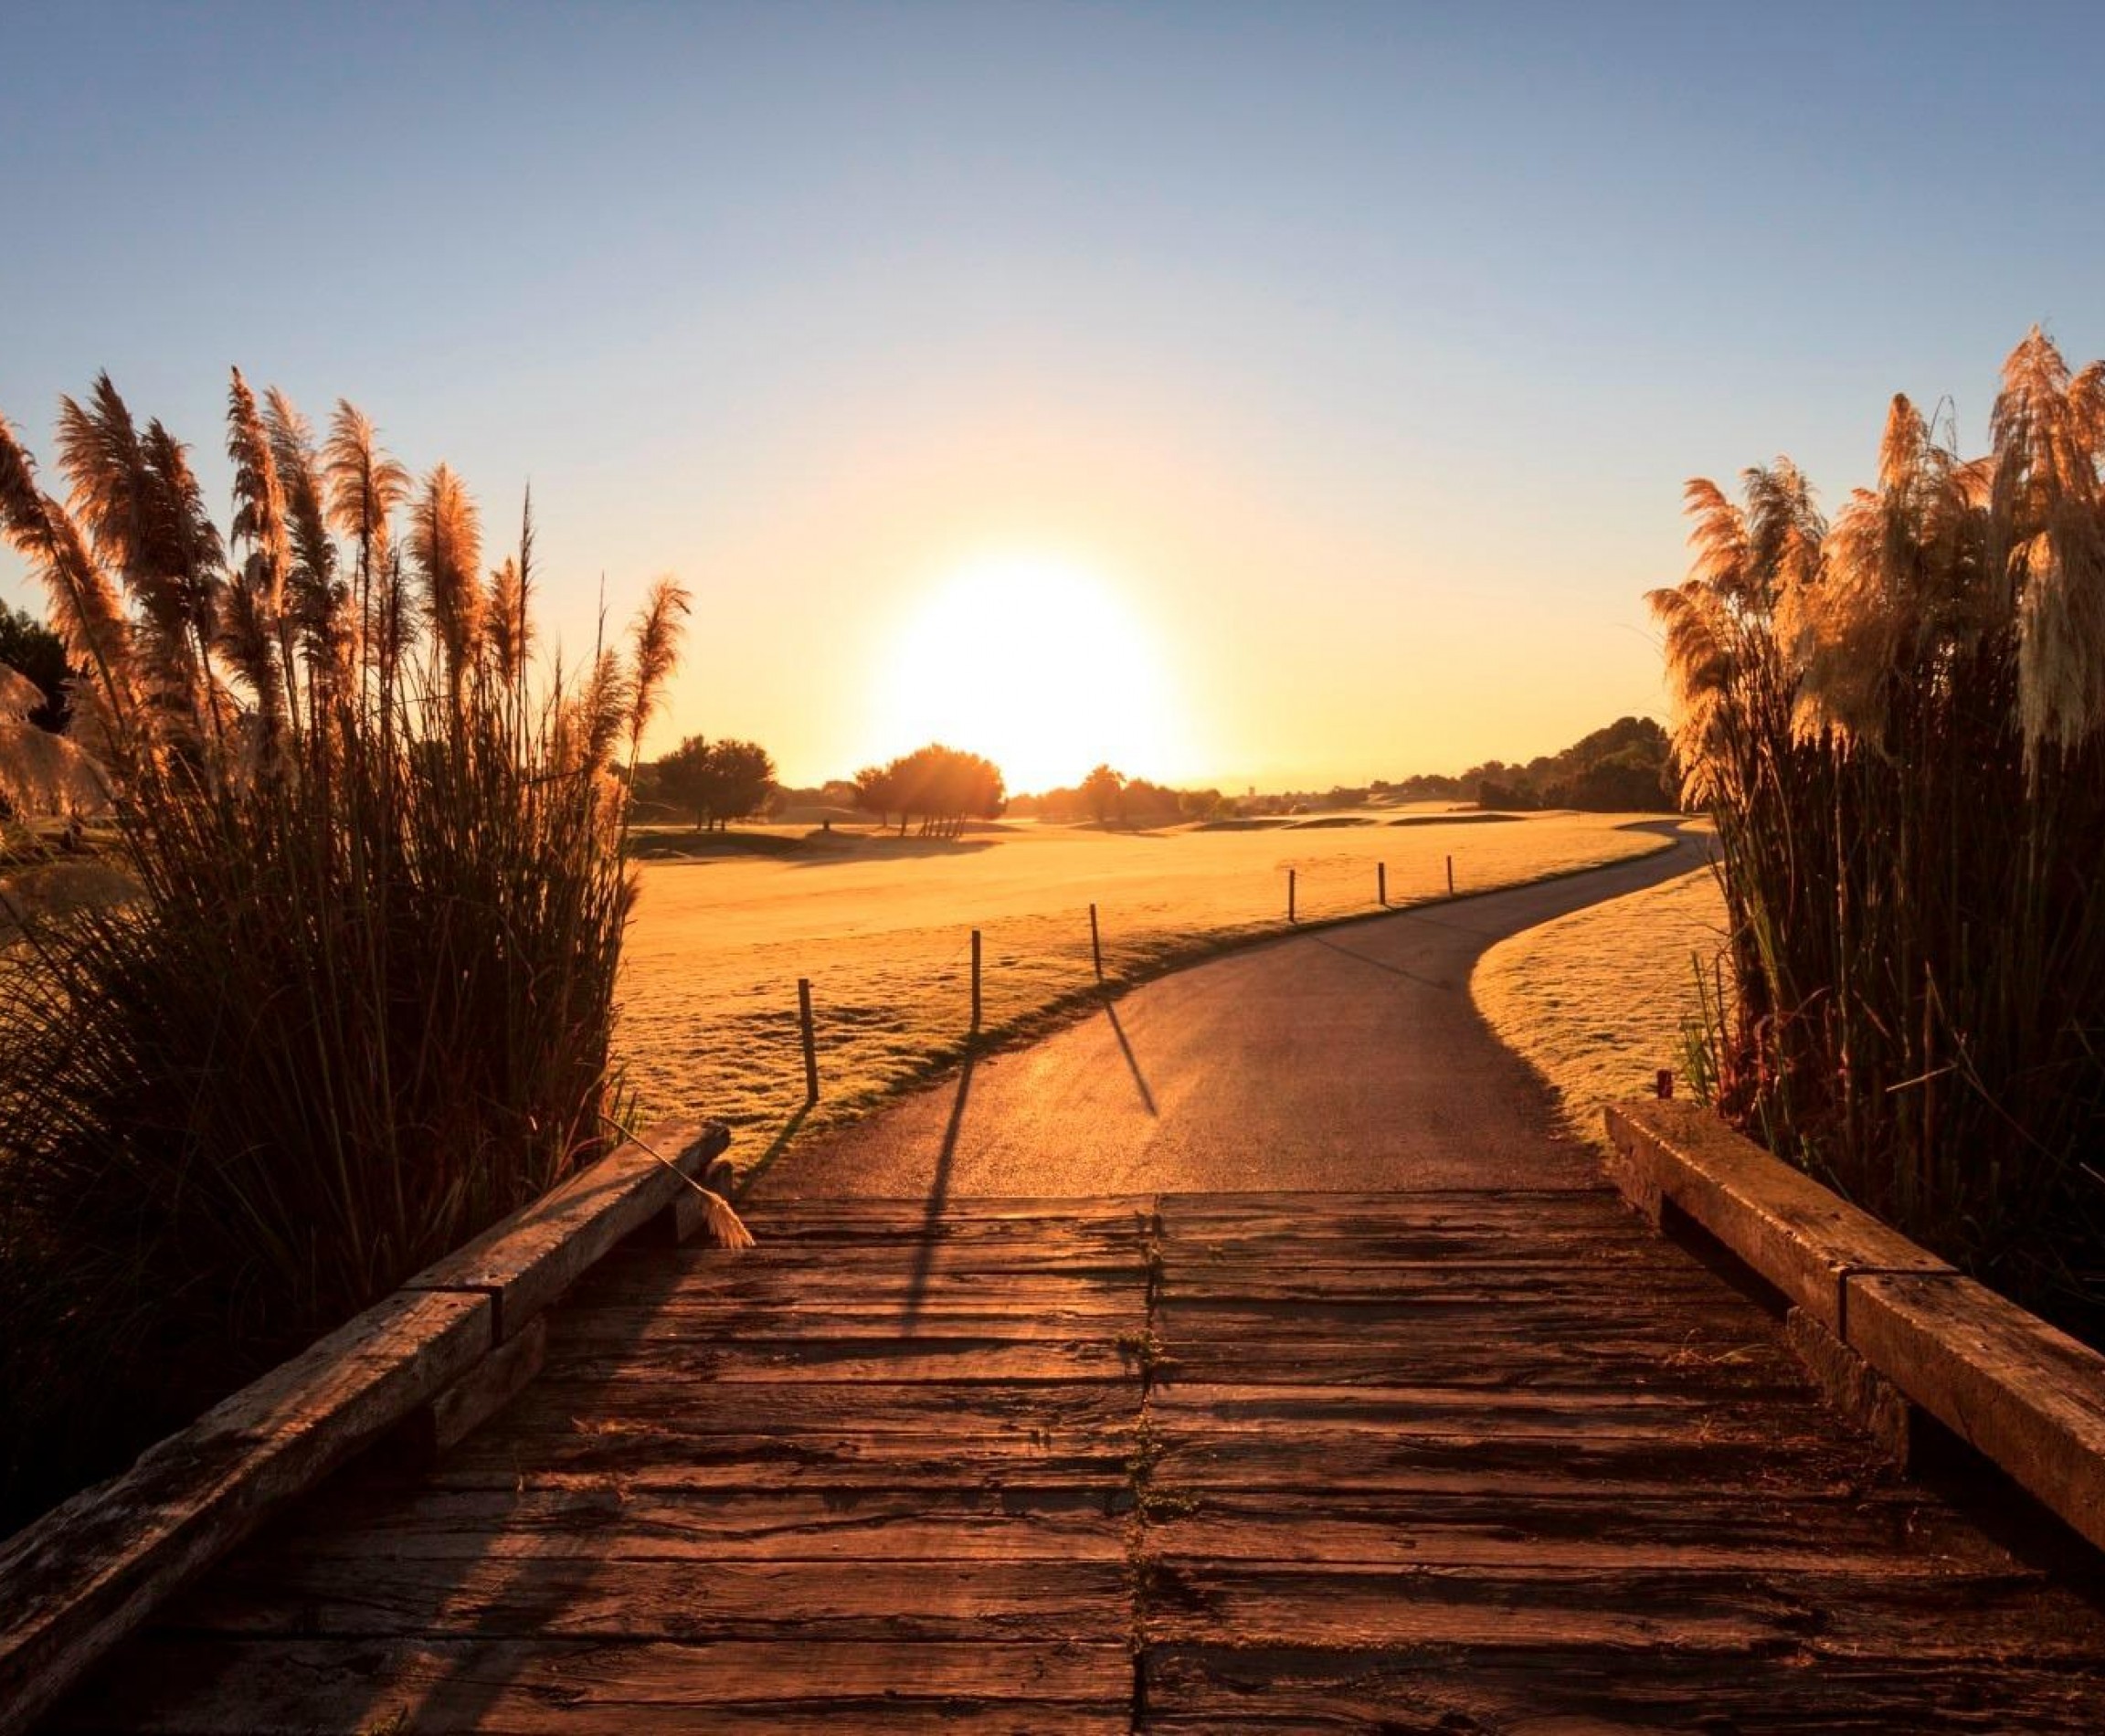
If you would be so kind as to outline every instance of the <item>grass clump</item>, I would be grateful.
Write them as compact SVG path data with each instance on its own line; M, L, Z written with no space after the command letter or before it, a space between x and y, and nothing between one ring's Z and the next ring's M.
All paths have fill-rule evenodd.
M1969 460L1904 397L1890 405L1875 488L1856 492L1829 524L1790 460L1746 472L1743 506L1707 481L1688 487L1696 560L1687 581L1650 599L1663 622L1688 792L1718 822L1736 995L1720 999L1708 1042L1713 1094L1728 1117L1988 1283L2098 1342L2105 1339L2105 908L2097 882L2105 837L2105 365L2073 372L2037 329L2005 361L1988 456Z
M577 676L533 673L531 510L515 556L485 576L475 506L446 465L415 483L354 408L340 403L325 445L279 394L259 404L237 372L227 416L237 506L227 537L211 523L184 449L155 421L141 429L105 376L85 403L63 401L58 450L69 498L47 494L14 431L0 420L0 526L42 580L80 681L72 733L105 770L117 797L113 855L131 896L53 916L16 908L16 937L0 961L0 1527L98 1474L564 1177L598 1149L610 1101L615 974L634 884L623 863L620 778L671 666L684 594L661 580L639 620L629 655L603 650Z

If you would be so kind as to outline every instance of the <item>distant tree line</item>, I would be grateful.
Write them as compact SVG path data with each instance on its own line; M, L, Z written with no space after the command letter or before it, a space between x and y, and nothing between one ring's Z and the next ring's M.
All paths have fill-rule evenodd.
M900 836L904 835L912 820L919 818L921 837L956 837L969 819L997 819L1008 805L1003 775L992 762L981 756L933 743L880 767L865 767L852 781L858 809L877 815L881 828L896 813Z
M1182 790L1138 778L1129 778L1107 764L1098 764L1078 786L1058 788L1011 801L1009 811L1018 818L1036 818L1061 824L1093 820L1102 825L1140 827L1175 824L1184 820L1205 820L1232 810L1217 789Z
M1490 759L1456 776L1427 774L1355 786L1226 797L1218 788L1176 789L1099 763L1078 784L1009 799L1000 768L984 757L935 742L846 779L793 790L778 789L768 753L753 742L688 737L672 754L638 768L633 795L693 815L697 828L717 827L776 807L854 809L904 835L917 822L924 837L957 837L969 820L1001 817L1146 829L1240 817L1276 816L1440 800L1498 810L1571 809L1600 811L1664 811L1677 806L1679 776L1665 730L1650 718L1624 717L1565 748L1523 764Z
M1626 716L1588 735L1558 754L1510 765L1494 758L1454 777L1421 775L1392 783L1377 780L1369 788L1372 796L1392 802L1444 799L1476 802L1482 808L1500 810L1570 809L1594 811L1671 810L1677 808L1680 776L1666 731L1651 718Z

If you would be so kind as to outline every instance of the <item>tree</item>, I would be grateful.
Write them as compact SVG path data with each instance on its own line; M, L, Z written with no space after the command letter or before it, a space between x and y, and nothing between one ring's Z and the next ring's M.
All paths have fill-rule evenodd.
M684 737L677 748L648 766L655 793L671 805L693 813L696 830L702 830L709 811L709 745L704 737L699 735Z
M1107 823L1121 810L1121 799L1125 785L1124 776L1105 764L1100 764L1086 776L1079 789L1098 823Z
M1143 778L1135 777L1126 780L1120 792L1116 806L1120 818L1128 823L1142 825L1174 822L1182 817L1181 792Z
M1485 776L1476 784L1477 805L1486 810L1516 811L1533 809L1538 805L1532 793L1520 782L1509 783L1497 777Z
M933 742L881 767L867 767L854 778L858 807L879 815L882 826L894 810L900 815L899 833L903 837L913 816L922 816L922 836L956 836L968 818L995 818L1006 806L1005 780L1000 769L985 757Z
M710 744L702 736L685 737L674 751L653 763L656 788L667 801L693 814L697 830L722 826L758 810L773 789L775 768L770 756L756 744L732 738Z
M892 767L867 767L858 772L852 781L854 791L854 805L859 810L877 814L882 831L887 827L894 799L894 779ZM894 761L894 767L901 762Z
M775 788L775 767L769 753L754 742L727 738L715 743L709 751L711 813L721 828L733 820L754 814L763 807Z

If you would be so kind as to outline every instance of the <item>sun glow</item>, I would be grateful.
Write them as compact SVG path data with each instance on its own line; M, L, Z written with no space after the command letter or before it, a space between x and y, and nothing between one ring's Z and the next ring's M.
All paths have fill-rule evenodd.
M1047 556L1008 556L973 560L942 582L898 634L878 675L878 736L885 757L934 740L988 756L1002 769L1011 794L1076 783L1095 765L1106 761L1129 775L1163 779L1179 775L1182 758L1168 672L1151 638L1108 584L1084 567Z

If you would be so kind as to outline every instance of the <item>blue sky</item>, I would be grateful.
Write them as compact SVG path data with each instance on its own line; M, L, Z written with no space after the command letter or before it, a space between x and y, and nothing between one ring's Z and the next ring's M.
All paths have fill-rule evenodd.
M664 732L753 735L800 781L913 746L880 678L927 596L991 556L1049 553L1113 590L1188 726L1136 775L1319 784L1547 752L1618 713L1662 706L1642 592L1681 573L1680 483L1792 451L1833 502L1867 476L1888 396L1952 397L1964 443L1980 444L2000 358L2036 319L2080 362L2105 349L2100 23L2084 7L803 5L755 6L9 6L0 79L0 409L46 454L57 400L107 366L131 402L194 443L217 499L226 366L281 385L319 421L340 394L365 407L415 470L448 458L479 492L498 553L532 478L557 625L581 647L602 578L618 616L665 569L698 593L689 662ZM32 600L20 567L0 556L0 599Z

